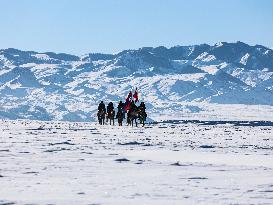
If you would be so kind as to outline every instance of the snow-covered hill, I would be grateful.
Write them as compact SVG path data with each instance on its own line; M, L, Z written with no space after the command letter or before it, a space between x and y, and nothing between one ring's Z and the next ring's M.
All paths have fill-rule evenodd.
M250 111L254 111L249 116L259 116L262 109L265 115L264 119L269 119L273 114L273 50L260 45L251 46L241 42L231 43L222 42L211 46L206 44L190 46L178 46L170 48L160 47L155 48L149 47L144 47L137 50L126 50L116 54L109 54L91 53L80 57L67 54L58 54L50 52L42 53L31 51L23 51L15 49L0 49L0 118L16 119L20 118L44 120L54 120L87 121L94 120L97 106L100 100L104 100L105 102L123 100L129 91L137 87L141 94L141 99L147 103L149 116L155 120L168 119L168 115L174 118L184 117L188 115L195 114L200 117L207 115L217 118L217 113L225 113L224 116L238 116L243 118Z

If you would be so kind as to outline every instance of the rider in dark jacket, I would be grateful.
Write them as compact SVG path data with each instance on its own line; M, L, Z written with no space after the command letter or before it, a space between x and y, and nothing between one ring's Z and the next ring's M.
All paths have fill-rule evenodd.
M130 106L129 112L133 112L137 111L137 107L134 102L133 100Z
M103 101L102 100L98 107L98 111L102 111L106 112L105 105Z
M107 113L109 113L114 110L114 107L112 102L110 102L107 107Z
M147 116L145 103L143 102L141 102L140 107L139 105L138 110L141 116L142 115L144 118L145 120Z
M143 102L141 102L140 106L139 104L139 109L144 110L145 112L146 108L145 103Z
M117 108L118 108L118 111L122 111L124 106L124 102L123 104L122 101L120 101Z

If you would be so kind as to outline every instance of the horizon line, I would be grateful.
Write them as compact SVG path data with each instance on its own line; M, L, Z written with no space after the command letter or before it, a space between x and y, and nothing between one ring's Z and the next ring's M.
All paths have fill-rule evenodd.
M100 54L111 55L115 55L124 51L129 51L138 50L144 48L153 48L164 47L168 49L175 48L175 47L190 46L203 45L216 46L217 44L226 43L231 44L242 43L248 45L252 47L258 46L262 46L268 49L273 50L273 46L271 47L256 43L255 45L246 43L243 41L237 40L239 41L234 42L224 41L220 41L213 44L209 43L192 44L188 45L184 45L180 44L172 46L166 46L162 45L156 46L146 46L135 48L130 48L111 53L97 52L91 52L80 54L75 54L63 52L53 51L37 51L30 49L24 49L11 47L7 48L0 48L0 50L5 50L12 49L21 51L26 52L35 52L41 54L51 53L60 54L64 54L76 56L78 57L90 54Z

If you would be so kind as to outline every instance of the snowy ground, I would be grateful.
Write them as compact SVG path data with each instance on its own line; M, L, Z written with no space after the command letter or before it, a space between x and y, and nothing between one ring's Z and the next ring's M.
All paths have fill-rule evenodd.
M136 128L127 127L100 126L94 123L39 122L34 121L0 121L0 185L0 204L59 204L63 205L112 204L126 205L131 204L157 204L269 204L273 204L273 126L269 124L258 124L254 127L244 123L239 124L195 123L162 123Z

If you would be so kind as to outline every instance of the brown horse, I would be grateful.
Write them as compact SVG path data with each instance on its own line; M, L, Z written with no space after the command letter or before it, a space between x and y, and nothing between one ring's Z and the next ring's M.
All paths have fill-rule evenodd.
M145 122L147 117L147 115L145 111L140 111L139 114L140 125L141 123L143 127L145 126Z
M98 120L100 125L104 125L105 123L105 117L106 113L102 110L100 112L99 110L97 114Z
M137 124L137 120L139 117L139 112L135 111L131 111L133 112L128 112L127 117L127 123L128 125L132 125L133 128L134 123L134 121L137 128L138 122Z
M112 121L114 126L115 112L115 110L110 110L112 111L108 112L107 116L107 120L108 118L110 122L110 126L112 123L111 123Z
M119 127L120 126L122 126L123 116L123 112L122 111L118 111L116 117L118 120Z

